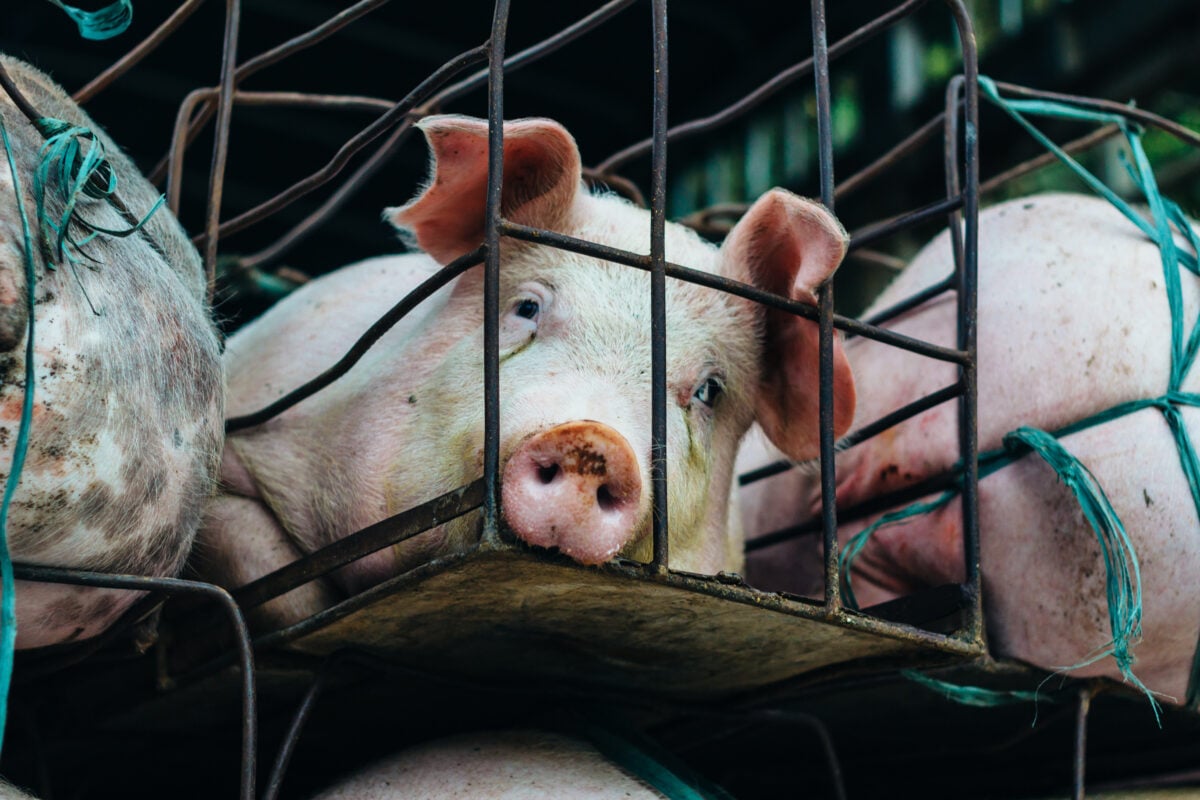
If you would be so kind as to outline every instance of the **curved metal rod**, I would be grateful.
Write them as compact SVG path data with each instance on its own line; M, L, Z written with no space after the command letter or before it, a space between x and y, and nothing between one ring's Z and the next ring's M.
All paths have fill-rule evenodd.
M198 9L205 0L186 0L152 33L120 59L83 87L75 92L72 98L76 103L83 105L109 86L152 52Z
M206 243L209 249L215 246L216 236L226 236L240 231L291 204L339 174L351 157L376 139L429 95L439 85L458 73L487 58L488 46L484 44L469 50L452 59L423 81L406 97L344 144L325 166L268 200L212 229L206 234L192 238L194 244Z
M224 184L224 176L227 159L235 83L236 54L240 21L240 0L227 0L222 65L220 80L220 91L217 106L217 121L208 188L208 204L205 229L204 264L208 282L208 300L211 305L216 282L216 267L220 210Z
M254 800L257 735L257 721L254 661L248 628L239 608L233 598L226 590L212 584L174 578L156 578L124 574L110 574L89 571L19 564L13 564L15 577L20 580L91 587L154 591L170 594L198 594L207 596L217 601L227 614L236 636L243 679L243 744L242 749L241 800Z
M411 122L404 122L371 157L352 174L319 208L293 227L268 248L242 259L242 265L259 266L281 257L327 220L372 177L411 132ZM504 69L509 72L536 61L558 50L632 5L636 0L611 0L600 8L544 40L504 60ZM414 117L418 117L483 85L486 81L487 70L481 71L437 93L412 112ZM636 201L641 197L632 183L607 174L602 180L616 184L618 189Z

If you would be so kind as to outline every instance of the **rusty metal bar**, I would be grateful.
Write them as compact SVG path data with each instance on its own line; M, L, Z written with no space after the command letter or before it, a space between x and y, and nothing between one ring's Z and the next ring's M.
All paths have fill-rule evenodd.
M902 228L920 223L958 210L963 207L965 200L961 195L954 195L894 218L869 227L855 233L848 248L854 249L872 244L891 235Z
M1037 90L1014 84L996 81L995 85L1001 92L1027 99L1050 100L1120 115L1160 129L1188 144L1200 148L1200 134L1182 125L1154 113L1126 104L1114 101L1046 91Z
M484 498L484 481L476 481L376 523L312 552L308 555L235 590L232 596L244 611L267 602L364 556L403 541L479 508Z
M220 89L217 105L217 119L209 181L203 257L208 288L208 299L210 304L215 290L219 217L224 185L224 175L228 152L228 142L233 106L232 97L235 86L236 51L240 21L240 0L227 0Z
M673 143L710 131L742 116L793 82L808 75L814 64L813 58L808 58L784 70L735 103L709 116L685 122L668 130L667 141ZM828 53L831 60L856 47L910 15L926 4L930 0L908 0L899 6L875 19L829 47ZM607 158L595 168L600 173L609 172L650 151L653 141L649 138L629 146Z
M247 258L244 263L257 265L281 256L340 208L382 165L410 131L409 123L401 123L402 127L393 133L379 149L324 203L303 221L292 228L272 246ZM595 28L632 4L635 0L611 0L607 4L550 37L506 59L504 69L510 71L534 62L550 54ZM236 72L239 81L261 68L272 64L298 50L315 44L387 0L369 0L358 4L315 29L249 61ZM485 84L488 73L485 69L436 93L412 112L416 116L423 116L431 108L459 97ZM184 144L172 146L184 149L194 140L204 122L212 116L206 95L200 112L177 129L176 138ZM151 171L150 180L157 183L176 158L170 153ZM339 173L341 168L319 181L318 186L327 182ZM196 90L200 92L210 92L214 90Z
M867 324L876 325L881 325L894 318L955 287L956 277L952 274L945 279L891 306L864 320Z
M233 73L235 86L258 71L277 62L290 55L317 44L362 16L390 0L362 0L341 12L315 28L250 59ZM183 133L184 149L192 143L206 122L211 119L215 109L208 98L204 105ZM162 158L151 172L148 179L153 183L158 183L162 178L168 163L169 156ZM216 92L214 88L206 91Z
M962 189L963 206L963 254L957 286L958 348L969 354L969 359L959 365L959 378L964 390L959 399L959 433L960 457L963 473L961 497L965 570L968 605L964 635L969 641L982 642L984 637L978 516L977 341L977 288L979 176L978 148L979 144L978 59L975 36L969 14L962 0L947 0L958 30L963 56L963 147L964 177Z
M485 212L484 316L484 450L483 477L486 489L483 500L483 541L494 544L499 541L500 503L500 476L499 459L500 437L499 338L500 247L504 157L504 57L509 11L509 0L496 0L488 48L488 174Z
M1091 702L1094 692L1092 686L1085 686L1078 691L1075 719L1075 730L1072 777L1072 800L1083 800L1085 796L1086 752L1087 724Z
M1047 152L1019 164L992 177L980 185L980 196L988 194L1010 181L1050 165L1059 163L1057 156L1053 153ZM1121 129L1113 123L1102 127L1093 132L1061 146L1062 150L1069 154L1074 154L1090 148L1119 134Z
M273 197L221 224L217 230L218 236L227 236L242 230L291 204L339 174L351 157L379 137L389 128L421 102L438 86L456 74L487 58L488 50L486 44L466 51L443 65L391 109L345 143L325 166ZM206 236L193 237L193 243L198 245L206 241Z
M14 564L14 576L19 580L93 587L163 592L169 594L199 594L215 599L226 613L234 630L238 651L238 663L242 672L242 699L243 703L240 800L254 800L257 738L257 721L254 658L247 626L239 608L227 591L213 584L172 578L158 578L19 564Z
M930 140L941 130L945 120L945 112L938 114L875 161L838 185L835 192L835 199L841 199L851 194L877 177L900 160L918 149L921 145Z
M666 276L726 292L815 321L819 311L813 306L768 292L738 281L668 262L666 266ZM603 259L642 269L649 269L648 257L557 233L504 222L503 227L505 235ZM837 329L896 346L909 351L947 362L962 363L969 358L965 352L935 345L885 329L866 324L855 319L833 314L833 326Z
M669 512L667 500L666 351L667 346L666 313L666 264L665 243L668 61L666 0L652 0L652 31L654 44L653 67L653 118L650 217L651 343L651 482L653 509L652 526L654 567L661 570L668 569L669 550L668 546Z
M75 92L72 98L76 103L83 105L109 86L157 48L197 10L204 0L186 0L152 33L120 59L83 87Z
M841 609L839 547L837 528L833 366L833 280L828 280L818 289L819 367L818 404L819 414L819 452L824 569L825 604L826 610L835 613ZM834 178L829 57L827 38L827 18L824 0L811 0L811 14L819 172L821 201L832 213L834 209Z

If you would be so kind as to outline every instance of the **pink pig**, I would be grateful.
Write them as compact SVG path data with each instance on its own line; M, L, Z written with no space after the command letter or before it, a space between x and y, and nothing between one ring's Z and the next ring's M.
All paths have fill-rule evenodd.
M483 271L470 269L397 325L343 379L268 422L228 437L222 472L224 492L210 507L198 567L228 585L239 585L372 523L475 480L483 469ZM650 558L650 289L648 273L548 247L505 238L502 245L500 345L502 512L507 525L528 544L556 548L582 564L598 564L617 556ZM701 573L742 568L742 537L729 501L737 442L756 417L776 445L796 459L816 453L816 324L715 290L672 279L667 288L668 474L672 568ZM443 115L421 122L435 159L429 185L415 200L386 214L428 254L379 258L353 265L306 285L231 339L225 356L231 414L251 413L316 375L342 355L372 322L420 281L482 243L487 151L485 122ZM823 207L776 189L759 200L719 250L681 226L667 226L668 260L807 301L841 261L847 237ZM588 194L581 186L580 157L572 137L555 122L533 119L505 124L502 214L506 219L619 248L648 252L649 214L613 196ZM350 565L328 582L300 589L274 603L273 621L296 619L441 553L464 550L478 539L478 516L472 515ZM837 429L844 432L853 414L853 381L839 348Z
M1168 387L1171 323L1159 250L1104 200L1074 195L1043 195L1003 203L980 214L978 321L979 446L982 451L998 448L1005 434L1023 425L1053 431L1124 402L1161 396ZM1098 542L1070 491L1039 456L1028 455L983 479L978 485L983 593L988 642L993 653L1053 670L1082 663L1112 640L1106 603L1106 575ZM1125 525L1140 563L1144 608L1142 641L1134 649L1133 673L1151 689L1182 703L1200 628L1200 526L1171 431L1161 412L1151 407L1063 438L1060 443L1093 473ZM964 579L960 505L957 500L936 512L879 530L853 567L853 588L862 607L921 589ZM837 464L837 500L841 508L948 471L957 460L957 403L945 403L840 454ZM862 392L855 425L860 426L956 380L956 368L858 337L845 346ZM740 495L749 538L794 524L819 514L819 487L812 471L796 470L749 487ZM750 557L749 574L753 584L820 594L821 566L812 562L818 546L811 541L768 548ZM924 249L866 313L867 317L948 276L953 268L947 232ZM944 346L954 346L955 300L953 293L932 300L885 325L890 329ZM1200 280L1182 270L1183 316L1188 333L1200 310ZM738 469L754 468L779 457L762 439L749 438ZM1069 675L1121 677L1113 658L1104 658ZM1185 406L1181 412L1195 442L1200 429L1200 409ZM841 546L871 520L841 524ZM1200 392L1200 371L1193 370L1181 389Z
M537 730L513 730L459 735L420 745L371 765L316 796L313 800L399 800L411 798L456 798L462 800L656 800L667 796L604 756L593 746L569 736Z

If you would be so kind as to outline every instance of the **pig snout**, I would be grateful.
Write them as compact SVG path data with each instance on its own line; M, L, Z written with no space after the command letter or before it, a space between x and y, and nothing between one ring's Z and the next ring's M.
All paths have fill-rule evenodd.
M509 457L502 478L503 515L516 535L529 544L547 548L555 547L578 562L589 565L603 563L617 554L633 537L639 523L642 482L637 458L627 440L613 428L595 421L574 421L546 429L525 439Z

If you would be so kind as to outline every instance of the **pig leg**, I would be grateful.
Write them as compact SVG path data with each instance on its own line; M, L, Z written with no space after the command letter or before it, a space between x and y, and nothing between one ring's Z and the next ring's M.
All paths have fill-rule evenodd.
M210 580L227 588L239 587L302 558L304 554L289 539L270 511L258 499L222 493L211 501L206 511L205 523L197 539L193 565L202 579ZM275 628L290 625L336 603L339 596L324 578L307 583L251 611L249 617L252 625Z

